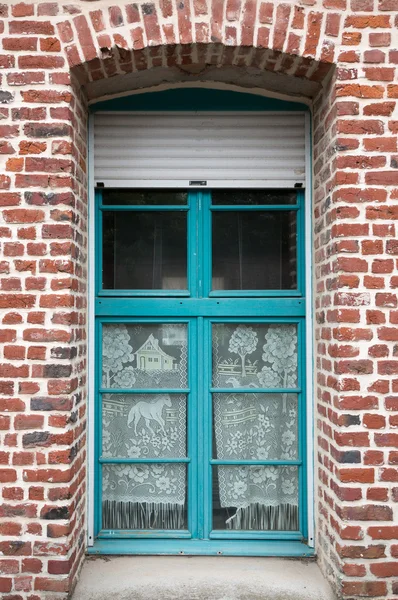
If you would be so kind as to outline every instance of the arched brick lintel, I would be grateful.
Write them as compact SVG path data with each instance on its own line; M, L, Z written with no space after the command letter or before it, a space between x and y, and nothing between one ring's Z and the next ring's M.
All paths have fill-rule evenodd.
M82 85L124 74L137 72L157 67L180 67L188 71L191 65L200 66L194 73L199 73L208 66L218 67L222 66L251 67L264 71L288 75L320 83L326 78L333 67L335 59L336 26L327 11L319 12L309 10L305 7L271 2L259 2L246 0L240 10L234 10L230 1L224 10L224 2L194 2L194 9L190 12L189 3L164 0L158 3L149 3L139 7L134 4L95 8L87 14L79 14L57 24L59 33L69 65Z

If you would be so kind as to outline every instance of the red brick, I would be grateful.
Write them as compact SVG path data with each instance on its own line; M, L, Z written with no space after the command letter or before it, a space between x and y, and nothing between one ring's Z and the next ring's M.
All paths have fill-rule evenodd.
M370 46L377 47L382 47L389 46L391 42L391 34L387 32L382 32L384 33L370 33L369 36L369 42Z
M97 57L97 53L96 48L93 41L89 27L85 16L79 15L73 19L77 31L81 49L82 49L85 60L88 61L92 60Z
M387 592L387 587L385 582L371 581L347 581L342 581L342 593L348 597L352 596L363 597L369 597L384 596Z
M340 481L347 483L347 482L368 483L374 483L374 469L370 468L355 468L345 469L341 468L339 472Z
M24 20L19 21L9 21L9 33L18 35L31 34L38 34L51 35L55 34L53 24L49 21L42 21Z

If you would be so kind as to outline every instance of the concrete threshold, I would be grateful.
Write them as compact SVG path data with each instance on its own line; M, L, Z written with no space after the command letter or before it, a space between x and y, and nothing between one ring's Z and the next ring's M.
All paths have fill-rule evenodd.
M88 557L83 567L80 579L71 600L335 600L334 594L314 561L306 559L265 558L249 557L144 556L102 557Z

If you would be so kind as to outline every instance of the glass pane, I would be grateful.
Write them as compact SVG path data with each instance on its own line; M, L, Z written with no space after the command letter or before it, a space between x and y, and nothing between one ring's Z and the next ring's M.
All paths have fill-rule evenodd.
M102 200L103 204L111 206L120 205L182 205L187 204L188 192L177 190L119 190L121 189L114 190L104 189L102 192Z
M104 211L103 216L103 267L102 280L104 289L144 289L183 290L187 288L187 212L118 212Z
M245 324L229 323L221 323L212 325L213 379L213 386L220 388L235 388L244 387L273 389L280 388L294 388L298 386L297 365L297 325L293 323L249 323Z
M186 456L186 396L171 394L139 394L135 395L113 394L103 394L102 425L103 429L102 446L102 456L109 458L180 458Z
M218 466L213 468L213 530L263 530L298 531L298 468L287 466Z
M187 528L186 487L186 464L144 464L122 465L103 465L102 499L102 528L107 529L149 529L174 530Z
M297 200L297 192L292 190L250 190L233 189L229 190L216 190L212 191L212 205L273 205L296 204Z
M102 353L102 384L104 388L127 389L136 389L187 388L187 325L177 323L104 323L103 328Z
M213 428L214 432L213 451L215 458L225 460L296 460L298 456L298 431L297 408L297 394L276 394L232 393L230 394L213 394Z
M233 212L212 212L212 290L292 290L297 288L297 249L296 212L291 211L247 212L231 211Z

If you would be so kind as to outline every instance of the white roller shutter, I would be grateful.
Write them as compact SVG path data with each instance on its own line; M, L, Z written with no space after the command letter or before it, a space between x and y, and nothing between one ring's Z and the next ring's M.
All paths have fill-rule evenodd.
M176 113L100 112L94 115L94 168L95 184L102 183L107 187L180 187L205 185L209 187L292 187L296 184L305 184L305 114L300 112L226 113Z

